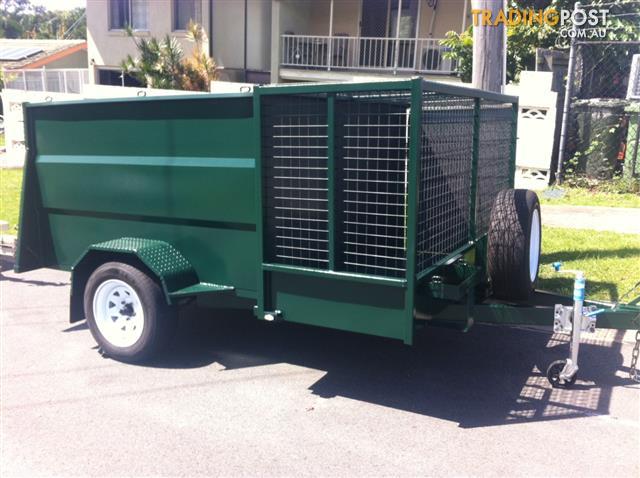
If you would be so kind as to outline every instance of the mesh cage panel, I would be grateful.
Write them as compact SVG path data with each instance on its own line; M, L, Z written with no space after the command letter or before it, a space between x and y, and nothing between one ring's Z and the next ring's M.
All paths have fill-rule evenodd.
M419 197L417 225L417 258L416 271L421 272L469 241L470 194L473 145L474 105L473 99L429 92L424 92L423 97Z
M338 253L338 266L344 271L394 277L403 277L406 269L406 227L408 142L409 92L367 92L339 95L336 100L336 158L338 221L338 243L342 246Z
M320 97L283 95L265 98L262 105L263 200L264 208L265 259L282 264L321 268L328 268L328 212L327 119L326 100Z
M510 174L509 161L512 151L512 133L513 109L511 103L503 103L486 100L480 100L478 154L477 189L476 204L476 237L488 232L491 211L494 200L500 190L510 188Z
M597 181L606 181L621 175L630 178L640 178L640 167L638 135L634 127L638 122L638 100L626 97L634 89L629 86L632 81L631 75L633 56L640 53L640 40L623 42L589 41L577 41L574 46L575 59L570 77L572 81L567 87L570 94L569 108L567 113L566 134L561 169L564 180L570 185L593 187ZM628 18L637 22L638 16Z
M410 154L409 121L411 114L412 90L406 87L396 90L335 91L320 93L299 92L270 94L261 97L261 116L264 254L265 260L273 263L393 278L405 277L407 271L409 162ZM498 100L477 99L452 89L451 94L423 90L421 101L421 131L415 154L419 161L416 168L418 182L415 238L416 244L416 270L418 274L442 263L454 252L487 232L492 204L498 192L510 185L510 160L513 155L513 104ZM475 183L475 238L473 226L472 193ZM474 172L474 140L477 140L477 168Z

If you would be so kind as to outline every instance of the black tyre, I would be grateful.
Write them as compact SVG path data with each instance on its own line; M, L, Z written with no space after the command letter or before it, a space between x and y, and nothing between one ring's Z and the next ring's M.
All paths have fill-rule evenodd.
M488 237L488 270L492 285L493 296L503 300L518 302L525 302L530 299L538 278L538 274L541 238L541 220L539 200L534 191L519 189L502 190L496 198L492 209Z
M574 385L577 378L577 373L572 376L570 380L565 380L560 378L560 375L566 364L566 360L556 360L549 365L547 369L547 378L552 387L557 388L569 388Z
M176 320L175 310L167 305L159 285L144 272L128 264L116 262L109 262L98 267L91 275L86 285L84 295L84 312L92 335L104 353L114 359L126 362L140 362L150 358L166 345L175 328Z

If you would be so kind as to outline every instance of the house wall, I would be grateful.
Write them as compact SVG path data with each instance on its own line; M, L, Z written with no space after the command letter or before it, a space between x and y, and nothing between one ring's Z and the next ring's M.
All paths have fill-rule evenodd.
M244 30L244 1L236 0L214 0L213 5L212 26L213 36L213 58L227 70L244 69L244 43L245 39ZM247 0L247 70L269 70L270 65L271 11L271 2L260 0ZM234 77L229 72L227 76Z
M268 71L270 67L270 61L271 51L270 47L271 29L271 2L263 0L249 0L248 4L247 33L247 69Z
M465 5L465 0L454 0L438 1L435 13L435 20L433 23L433 30L430 29L431 22L434 15L434 9L429 7L426 0L422 0L420 25L419 34L420 38L444 38L448 31L452 31L460 32L462 27L462 15ZM471 0L468 0L467 4L466 21L468 27L470 19Z
M309 30L311 22L311 12L313 5L313 0L273 0L279 4L279 22L280 20L279 34L287 32L292 32L295 34L303 34Z
M101 66L118 67L127 54L136 55L136 48L132 38L128 37L124 31L109 31L109 0L89 0L86 5L87 22L88 57L90 66L101 67ZM168 33L177 38L186 56L191 54L194 44L187 39L185 32L172 32L172 2L177 0L148 0L147 13L148 31L134 33L138 38L162 37ZM202 0L200 20L208 36L209 0ZM208 40L203 46L204 51L208 53L209 47Z
M286 28L279 33L286 31L292 31L296 34L309 35L329 35L330 0L316 0L311 2L306 1L281 1L281 11L283 16L288 17ZM462 26L462 12L465 6L465 0L441 0L437 4L433 29L430 28L432 19L434 15L434 9L428 6L427 0L421 0L421 14L419 36L423 38L433 37L442 39L449 30L460 31ZM346 33L350 36L359 36L362 5L362 0L334 0L334 34ZM470 0L467 0L467 27L470 19ZM309 15L305 15L308 11Z
M88 64L88 55L87 50L81 50L59 59L48 63L44 67L48 69L76 68L87 68Z
M214 2L212 18L213 44L213 56L217 63L225 68L243 68L243 53L244 33L242 27L244 23L244 1L222 0Z
M346 33L350 36L359 36L362 0L334 0L333 29L333 34L342 34ZM308 33L304 32L300 32L300 34L320 35L329 35L330 5L330 0L315 0L311 6L311 23L309 24Z

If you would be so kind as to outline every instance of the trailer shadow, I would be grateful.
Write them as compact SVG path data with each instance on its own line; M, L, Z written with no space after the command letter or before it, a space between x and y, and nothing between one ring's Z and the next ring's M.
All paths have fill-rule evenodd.
M326 375L309 387L313 394L327 398L339 396L456 422L463 428L470 428L608 414L612 388L632 384L629 380L617 377L616 372L622 370L621 332L600 332L596 339L581 346L581 360L584 365L577 383L571 390L551 389L544 372L551 361L566 357L568 345L564 337L552 336L549 331L531 328L513 328L477 325L468 333L439 328L427 328L418 333L415 347L409 347L393 340L291 324L270 324L256 320L249 314L227 310L214 320L205 311L193 310L184 314L178 338L171 354L151 366L174 368L205 366L216 361L228 370L282 363L326 371Z

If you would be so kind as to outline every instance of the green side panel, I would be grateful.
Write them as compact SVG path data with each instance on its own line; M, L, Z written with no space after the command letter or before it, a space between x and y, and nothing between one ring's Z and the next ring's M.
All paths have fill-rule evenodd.
M39 154L57 155L140 156L231 157L253 157L250 141L253 109L251 97L233 98L213 98L206 96L192 98L155 98L142 101L134 99L106 103L90 101L78 103L63 103L31 106L35 111L36 128L35 135Z
M283 320L399 339L405 339L405 289L398 287L357 282L337 281L330 278L313 277L288 273L268 272L268 283L271 291L269 309L273 311L281 310Z
M253 102L250 95L218 97L203 95L194 97L154 98L58 103L27 106L29 149L32 163L26 174L28 215L25 207L20 233L32 253L28 256L26 247L18 254L17 263L38 267L45 265L69 269L91 245L124 237L136 237L167 242L176 248L195 269L201 282L227 285L248 296L255 295L259 262L257 257Z
M38 175L41 179L42 202L46 209L95 214L125 214L129 216L160 218L164 220L182 219L238 224L247 228L255 229L254 170L255 161L251 158L220 158L115 156L58 156L40 155L37 162Z
M132 237L152 238L169 243L178 250L195 269L201 282L230 285L245 291L256 291L256 265L257 257L255 232L242 230L208 227L186 223L159 222L121 218L96 217L65 214L49 214L53 238L54 252L60 268L69 269L90 245L102 242L106 239L116 239L124 233Z
M14 268L16 272L24 272L43 267L55 265L49 224L47 215L43 209L42 204L39 180L35 164L35 153L33 135L33 124L32 117L28 113L27 108L23 107L26 143L27 147L22 185L19 224L19 230Z

